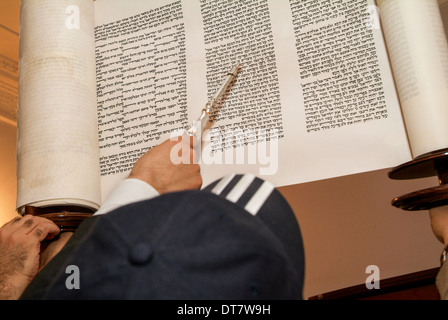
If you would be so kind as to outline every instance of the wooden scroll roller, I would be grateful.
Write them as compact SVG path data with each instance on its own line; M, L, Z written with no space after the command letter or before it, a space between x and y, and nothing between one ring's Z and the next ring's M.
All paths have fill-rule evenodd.
M437 176L439 181L439 186L417 191L397 197L392 200L392 205L398 208L409 211L426 210L437 207L448 205L448 148L422 155L409 162L405 163L394 168L388 173L389 178L397 180L413 179Z
M52 221L60 228L61 232L74 232L84 220L92 216L94 212L93 210L87 208L75 206L60 206L44 207L42 208L38 207L26 206L23 214L30 214L36 216L46 218Z

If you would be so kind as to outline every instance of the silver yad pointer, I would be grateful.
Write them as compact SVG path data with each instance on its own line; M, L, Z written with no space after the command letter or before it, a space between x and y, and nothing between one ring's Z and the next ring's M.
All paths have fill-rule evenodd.
M202 111L200 116L192 125L186 132L187 135L193 136L197 136L199 132L199 138L202 134L202 130L205 126L207 122L212 111L223 94L225 93L229 86L236 77L239 69L242 63L237 63L227 75L225 80L221 86L217 91L213 97L206 104Z

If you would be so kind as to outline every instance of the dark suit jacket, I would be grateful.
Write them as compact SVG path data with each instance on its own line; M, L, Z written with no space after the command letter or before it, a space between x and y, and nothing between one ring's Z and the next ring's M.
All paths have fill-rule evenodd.
M185 191L160 196L153 199L128 205L107 214L89 218L83 222L63 249L35 278L24 293L21 299L297 299L302 297L304 262L302 239L294 215L285 201L280 198L270 204L263 214L251 215L240 205L226 200L222 197L205 191ZM79 277L80 289L70 289L67 281L71 281L75 275ZM80 270L78 275L67 271L70 265Z

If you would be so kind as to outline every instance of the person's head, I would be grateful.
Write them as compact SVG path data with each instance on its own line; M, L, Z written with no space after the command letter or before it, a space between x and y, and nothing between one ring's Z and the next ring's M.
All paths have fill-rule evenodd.
M271 184L249 175L225 177L201 191L196 190L165 194L153 199L125 206L110 213L89 219L83 223L66 246L37 277L47 281L47 287L43 290L42 281L33 283L23 298L72 299L264 299L302 299L304 271L304 254L300 230L294 214L285 200ZM67 281L75 280L78 275L80 289L67 290Z

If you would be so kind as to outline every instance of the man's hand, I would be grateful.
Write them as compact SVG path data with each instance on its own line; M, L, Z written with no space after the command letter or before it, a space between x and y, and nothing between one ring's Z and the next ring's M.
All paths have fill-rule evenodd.
M0 228L0 299L4 300L7 299L18 299L39 270L40 258L40 246L42 241L46 239L50 239L60 233L59 227L50 220L36 216L26 215L27 216L15 218Z
M202 184L202 179L200 173L200 166L195 163L196 155L196 151L193 147L193 138L187 136L179 137L175 140L167 140L161 144L153 148L146 153L135 163L131 172L129 178L139 179L145 181L157 190L161 194L169 192L180 191L190 189L199 189Z

